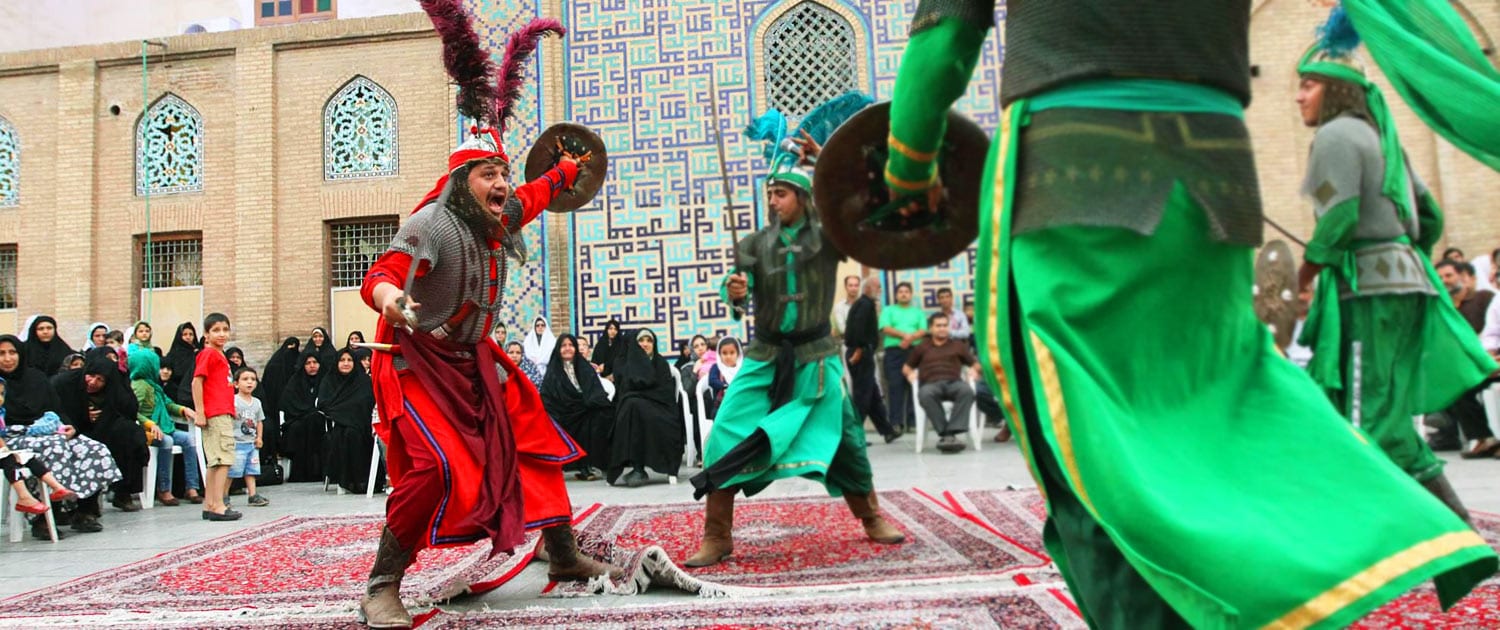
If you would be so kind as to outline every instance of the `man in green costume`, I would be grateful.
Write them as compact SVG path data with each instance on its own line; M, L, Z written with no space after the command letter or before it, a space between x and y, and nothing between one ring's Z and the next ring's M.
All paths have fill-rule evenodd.
M981 201L976 334L989 385L999 394L1050 510L1043 537L1089 625L1101 628L1343 627L1424 580L1433 579L1445 608L1497 570L1496 556L1484 541L1345 420L1306 374L1279 356L1251 309L1253 249L1261 240L1261 207L1244 111L1249 99L1249 0L1169 0L1125 6L1103 0L1013 0L1006 5L1004 112L988 162ZM920 208L941 195L936 161L949 107L962 96L994 17L993 1L923 0L894 87L886 180L892 192Z
M842 495L872 541L888 544L903 543L904 535L881 517L874 489L862 419L856 415L844 383L844 368L837 355L840 346L830 335L829 315L838 285L837 266L843 256L824 237L811 201L812 180L790 152L775 156L766 185L766 203L771 212L769 225L736 243L737 272L725 279L721 295L732 306L736 320L742 317L752 292L755 309L755 335L746 349L744 361L720 407L705 448L704 471L692 479L696 497L707 495L704 535L700 549L683 564L695 568L718 563L732 553L733 502L739 490L752 497L777 479L800 476L822 482L833 496ZM815 156L817 145L805 140L803 153Z
M1315 351L1308 372L1330 395L1343 414L1377 441L1392 461L1467 521L1469 514L1444 475L1443 465L1414 427L1411 416L1445 409L1494 370L1494 364L1445 293L1429 259L1442 230L1443 218L1435 199L1407 165L1390 112L1378 87L1369 81L1351 50L1358 36L1347 36L1310 48L1299 63L1300 82L1297 100L1305 125L1317 128L1303 190L1314 202L1317 222L1299 277L1305 291L1317 277L1317 293L1300 342ZM1352 32L1343 21L1334 21L1335 34Z

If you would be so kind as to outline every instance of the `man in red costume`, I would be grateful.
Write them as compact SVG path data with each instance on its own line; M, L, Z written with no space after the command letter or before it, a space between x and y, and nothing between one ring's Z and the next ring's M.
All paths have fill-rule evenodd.
M572 513L561 467L586 455L545 412L538 392L488 334L499 320L508 263L526 261L520 230L574 183L591 153L575 154L559 148L557 166L513 190L510 163L499 139L511 107L506 95L491 100L497 86L519 82L523 58L542 34L563 32L556 20L538 20L513 37L497 83L462 8L449 0L423 0L444 41L447 67L462 89L458 109L468 117L500 128L471 128L469 136L449 158L448 171L404 223L389 248L367 272L360 293L366 303L382 315L375 339L390 348L373 356L372 373L380 420L375 429L388 446L388 471L394 487L387 501L387 520L359 612L360 620L373 628L409 627L413 621L398 595L405 568L421 548L464 545L488 538L495 554L522 545L526 531L540 528L552 580L583 580L608 573L617 578L619 570L580 555L571 527Z

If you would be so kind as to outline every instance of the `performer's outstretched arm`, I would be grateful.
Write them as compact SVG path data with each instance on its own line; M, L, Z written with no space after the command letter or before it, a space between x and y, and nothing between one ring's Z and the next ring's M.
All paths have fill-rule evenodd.
M973 2L959 11L948 8L931 10L924 1L913 23L912 34L898 72L891 109L890 153L885 174L887 185L897 194L912 194L924 191L934 184L936 176L936 153L946 129L946 116L953 103L964 94L986 37L993 23L994 2Z
M523 211L520 226L510 226L504 217L501 223L507 223L506 227L513 231L530 223L550 204L555 197L574 185L579 173L578 164L570 159L563 159L556 166L516 189L514 195L522 203Z

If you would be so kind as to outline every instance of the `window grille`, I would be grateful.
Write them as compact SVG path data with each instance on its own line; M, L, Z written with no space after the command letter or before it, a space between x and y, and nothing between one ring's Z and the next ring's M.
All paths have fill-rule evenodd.
M356 76L330 99L324 110L324 163L326 180L388 176L397 174L398 155L396 103L389 93L366 77Z
M19 183L20 149L17 133L13 125L6 119L0 117L0 207L12 207L19 204Z
M202 238L181 238L161 239L153 238L144 257L150 264L142 267L143 281L142 286L146 289L202 286Z
M154 195L201 191L203 187L202 171L203 167L202 120L196 109L175 95L167 94L150 107L137 125L136 136L136 195L145 195L148 189Z
M395 218L363 222L335 224L330 224L331 248L331 275L333 288L352 288L360 286L368 269L389 247L399 228L399 221Z
M791 119L799 119L824 102L857 88L858 73L855 33L851 24L836 12L822 5L808 1L798 5L777 19L764 35L765 75L769 106L780 111Z
M17 277L18 249L15 244L0 245L0 309L15 309L17 305Z

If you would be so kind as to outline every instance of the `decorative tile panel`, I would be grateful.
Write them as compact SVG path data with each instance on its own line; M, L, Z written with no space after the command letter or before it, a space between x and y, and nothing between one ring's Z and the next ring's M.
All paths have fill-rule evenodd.
M324 174L326 180L392 176L398 173L398 120L396 102L386 90L364 76L355 76L330 98L324 110Z
M145 195L149 189L150 194L159 195L201 191L203 187L203 149L202 138L203 124L199 112L189 104L174 94L168 93L151 105L144 116L138 123L136 133L136 195Z
M0 207L13 207L19 205L20 161L20 144L17 131L11 122L0 116Z

